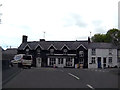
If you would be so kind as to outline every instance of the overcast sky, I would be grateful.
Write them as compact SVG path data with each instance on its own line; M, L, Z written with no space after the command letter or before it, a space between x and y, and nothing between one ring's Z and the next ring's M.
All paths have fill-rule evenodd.
M120 1L120 0L1 0L2 6L0 7L0 11L2 14L1 18L2 20L2 24L0 24L0 44L4 49L8 46L17 47L21 44L22 40L22 35L27 35L28 37L28 41L38 41L40 38L44 38L44 31L45 33L45 39L48 40L87 40L88 36L90 36L90 32L92 32L91 35L92 36L97 33L105 33L110 29L114 28L118 28L118 1Z

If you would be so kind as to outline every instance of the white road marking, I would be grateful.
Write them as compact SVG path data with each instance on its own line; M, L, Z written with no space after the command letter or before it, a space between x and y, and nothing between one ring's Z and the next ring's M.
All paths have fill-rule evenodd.
M87 86L93 90L95 89L90 85L88 84L85 86Z
M67 73L72 76L78 80L79 80L79 77L76 76L70 73Z

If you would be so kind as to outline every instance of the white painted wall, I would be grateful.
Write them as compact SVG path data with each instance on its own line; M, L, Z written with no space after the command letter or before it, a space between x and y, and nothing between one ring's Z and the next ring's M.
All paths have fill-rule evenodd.
M2 60L2 48L0 46L0 60Z
M120 67L120 50L118 50L118 67Z
M106 57L106 67L108 67L108 65L112 67L115 67L113 66L117 65L117 49L112 49L112 55L109 55L109 49L96 49L96 55L92 55L91 53L92 49L88 49L88 68L98 68L98 64L97 59L99 57L101 57L101 65L103 69L103 58ZM96 63L94 64L90 64L93 56L94 57L96 58ZM108 61L109 57L112 57L112 64L109 64Z

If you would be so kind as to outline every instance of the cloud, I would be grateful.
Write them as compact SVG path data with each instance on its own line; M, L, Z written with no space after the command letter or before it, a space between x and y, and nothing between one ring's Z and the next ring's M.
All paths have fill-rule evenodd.
M93 29L94 34L99 33L106 33L106 30L105 25L102 20L93 20L92 23L93 27L94 31Z
M95 20L91 22L93 23L92 24L96 26L100 26L103 22L100 20Z
M66 23L65 22L64 27L74 26L74 25L79 27L82 28L86 28L87 27L87 23L85 21L84 23L83 17L78 14L72 13L70 14L66 17L64 18L66 19L64 19Z

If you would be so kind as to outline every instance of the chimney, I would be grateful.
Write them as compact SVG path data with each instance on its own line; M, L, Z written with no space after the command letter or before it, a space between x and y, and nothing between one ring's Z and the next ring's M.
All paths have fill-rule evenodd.
M40 39L40 41L45 41L45 39Z
M88 43L92 42L91 41L89 36L88 39Z
M28 42L27 41L27 37L28 36L24 35L22 37L22 43Z

